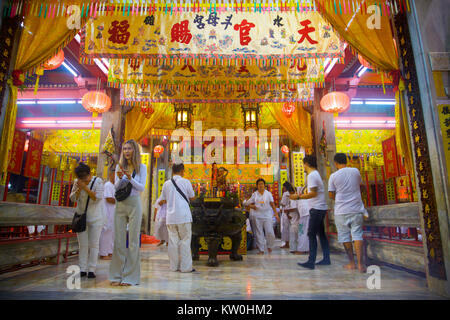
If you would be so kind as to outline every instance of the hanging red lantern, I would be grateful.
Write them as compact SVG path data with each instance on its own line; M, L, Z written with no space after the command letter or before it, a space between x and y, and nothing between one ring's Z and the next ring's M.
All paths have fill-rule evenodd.
M281 147L282 154L283 153L285 155L289 154L289 150L288 146L284 145Z
M44 63L43 68L46 70L52 70L56 69L61 66L64 61L65 56L64 55L64 51L62 50L60 50L57 54Z
M338 92L331 92L322 97L321 101L320 102L321 109L326 112L333 113L341 113L347 111L350 105L350 100L348 96L344 93Z
M149 105L142 105L141 107L141 111L148 120L154 112L154 109Z
M155 146L153 152L154 150L154 154L156 158L160 158L159 157L164 151L164 147L160 145L156 145L158 146Z
M284 115L288 118L290 118L295 111L295 107L296 108L294 103L285 103L282 108L282 111Z
M111 107L111 100L109 96L102 92L98 91L90 91L83 96L82 100L82 104L84 108L88 111L92 113L102 113L108 111Z
M358 59L361 65L369 69L373 69L373 68L370 63L359 54L358 55Z

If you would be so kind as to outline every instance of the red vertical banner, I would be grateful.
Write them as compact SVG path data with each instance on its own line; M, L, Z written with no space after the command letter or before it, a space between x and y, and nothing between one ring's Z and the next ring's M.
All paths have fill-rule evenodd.
M10 161L8 165L8 172L20 175L21 172L23 159L24 149L26 141L26 133L21 131L16 130L14 134L14 138L11 153Z
M406 167L404 165L402 156L399 153L398 158L399 175L400 176L405 176L407 174L406 169Z
M392 137L386 140L382 141L382 145L384 161L386 173L386 177L387 179L399 176L398 159L396 145L395 136L392 136Z
M31 178L39 179L41 159L42 155L43 147L43 143L36 139L30 137L25 168L24 171L24 176Z

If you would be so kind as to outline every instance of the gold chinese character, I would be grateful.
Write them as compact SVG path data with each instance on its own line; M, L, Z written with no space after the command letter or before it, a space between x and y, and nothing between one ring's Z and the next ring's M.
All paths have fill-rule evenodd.
M414 109L413 107L412 112L413 117L415 117L416 111L415 107Z
M418 129L417 121L414 121L413 126L414 129Z
M415 142L419 143L418 142L420 141L420 137L417 133L415 136Z
M408 91L411 92L412 90L412 85L410 82L408 85Z
M419 146L417 149L417 156L420 157L421 157L421 150Z
M419 170L422 171L423 170L423 166L422 162L419 162Z
M431 233L430 235L429 233L428 238L429 242L431 242L435 239L434 238Z
M428 199L428 194L427 190L423 190L423 197L424 199Z
M387 159L391 161L393 160L393 158L392 151L389 151L387 155Z
M410 104L413 105L414 103L414 99L412 95L410 98Z
M421 175L420 178L421 183L424 184L425 184L425 180L423 175Z

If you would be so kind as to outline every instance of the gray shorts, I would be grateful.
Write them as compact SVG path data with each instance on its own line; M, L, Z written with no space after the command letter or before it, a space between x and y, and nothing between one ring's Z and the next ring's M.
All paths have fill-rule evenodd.
M347 242L351 242L357 240L363 240L363 213L350 213L348 214L342 214L334 216L335 222L337 228L338 236L338 241L341 243Z

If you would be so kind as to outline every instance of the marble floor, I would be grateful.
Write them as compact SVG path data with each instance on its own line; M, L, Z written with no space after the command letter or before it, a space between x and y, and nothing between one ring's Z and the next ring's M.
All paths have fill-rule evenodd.
M99 260L96 279L81 279L81 289L68 289L66 283L67 278L66 267L77 263L77 257L70 257L67 263L54 266L42 265L0 275L0 299L159 299L267 299L271 300L302 299L444 299L429 292L424 278L402 271L395 270L388 267L381 267L381 288L370 290L366 285L369 275L343 269L342 266L345 262L345 255L337 253L332 255L332 265L319 267L314 270L306 270L297 266L297 261L306 261L306 256L294 256L285 249L279 249L280 242L272 253L261 256L252 251L240 262L229 261L228 256L220 256L220 266L216 268L206 266L206 256L201 256L200 261L193 262L197 272L186 274L168 271L167 247L157 247L153 245L143 245L141 252L141 285L133 287L110 287L108 278L109 261Z

